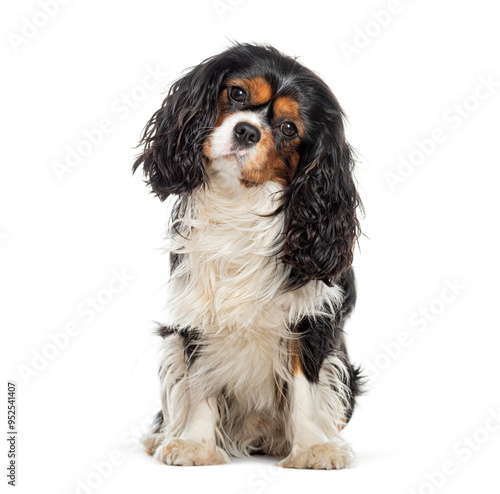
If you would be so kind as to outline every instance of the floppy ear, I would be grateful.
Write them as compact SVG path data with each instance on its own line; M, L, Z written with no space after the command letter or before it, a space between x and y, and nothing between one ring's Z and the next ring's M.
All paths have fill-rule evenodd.
M190 72L173 84L160 109L156 111L146 125L139 145L143 145L143 152L137 158L133 166L133 173L142 165L144 174L152 190L162 201L172 194L188 194L207 181L204 163L203 143L218 118L217 99L224 75L224 71L216 71L216 58L212 57L190 70Z
M360 232L356 211L360 203L352 173L354 164L353 153L345 138L341 114L336 124L331 126L331 130L320 133L315 143L309 145L302 151L296 174L290 186L286 189L284 198L285 226L285 242L283 252L283 262L294 267L293 282L298 285L303 284L308 280L322 280L329 286L337 280L343 272L349 268L352 262L354 246Z

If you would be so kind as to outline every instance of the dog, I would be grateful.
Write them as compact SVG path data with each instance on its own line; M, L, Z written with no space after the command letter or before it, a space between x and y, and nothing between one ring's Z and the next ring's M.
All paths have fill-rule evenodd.
M352 449L340 434L352 415L361 386L360 369L349 361L342 329L356 302L355 278L351 264L360 229L358 214L362 207L353 176L354 154L344 135L344 113L329 87L310 69L269 45L237 44L191 69L172 85L162 105L145 126L133 170L141 168L148 186L161 201L177 195L169 227L170 279L168 284L167 321L156 330L162 339L160 371L162 409L144 443L148 453L169 465L221 465L233 457L261 454L280 457L279 466L295 468L336 469L346 468L353 459Z

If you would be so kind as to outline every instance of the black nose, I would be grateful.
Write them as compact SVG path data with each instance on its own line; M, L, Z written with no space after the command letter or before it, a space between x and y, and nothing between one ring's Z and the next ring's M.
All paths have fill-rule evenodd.
M237 142L240 146L247 147L251 146L255 144L259 141L261 137L261 133L259 129L253 125L249 123L245 122L240 122L234 126L234 136Z

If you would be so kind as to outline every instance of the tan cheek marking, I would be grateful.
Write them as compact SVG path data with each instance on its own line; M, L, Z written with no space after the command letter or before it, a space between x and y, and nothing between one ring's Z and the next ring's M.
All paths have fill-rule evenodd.
M242 169L243 183L250 182L248 185L262 184L272 179L276 172L276 169L281 167L286 166L276 152L274 140L271 129L266 129L262 134L261 139L257 145L255 153L251 160L247 161Z
M289 185L293 177L299 161L299 153L295 150L287 152L283 151L284 156L287 156L287 160L277 152L271 130L267 128L263 133L260 141L257 146L256 152L253 158L245 164L242 170L243 182L246 185L262 184L268 181L276 182L285 187Z
M294 151L289 155L287 160L278 157L269 165L273 167L273 172L270 177L269 180L276 182L286 187L291 183L297 167L299 159L299 152Z

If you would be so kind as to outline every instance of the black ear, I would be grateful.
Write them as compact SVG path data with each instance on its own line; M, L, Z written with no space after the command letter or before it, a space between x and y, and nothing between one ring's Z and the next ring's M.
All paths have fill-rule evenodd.
M146 125L139 145L143 145L143 152L137 158L133 166L134 173L142 164L144 174L152 190L162 201L172 194L188 194L206 182L207 178L204 164L203 143L218 118L217 99L225 73L217 68L218 58L213 57L203 62L173 84L160 109L156 111Z
M310 280L321 280L331 286L352 263L354 246L360 232L356 211L360 203L352 173L354 164L353 153L345 139L342 114L338 113L334 123L325 126L317 135L315 142L305 145L300 158L296 174L291 184L285 191L283 207L285 214L285 242L283 252L283 262L294 267L293 283L298 286Z

